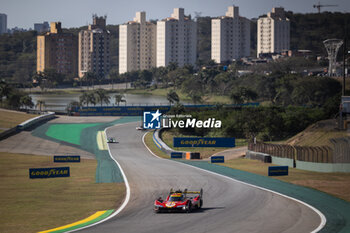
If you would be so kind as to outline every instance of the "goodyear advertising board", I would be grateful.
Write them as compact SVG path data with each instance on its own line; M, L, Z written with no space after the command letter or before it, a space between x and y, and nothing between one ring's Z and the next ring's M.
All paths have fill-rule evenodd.
M212 138L206 137L201 138L195 137L181 137L177 138L173 138L173 143L174 147L235 147L235 138L224 138L216 137Z
M212 156L211 159L211 163L224 163L225 161L225 160L224 156Z
M71 155L67 156L54 156L54 162L80 162L80 156L76 155Z
M29 176L31 179L40 178L46 178L65 177L70 177L70 171L69 167L55 167L53 168L30 168L29 171Z
M171 152L171 158L176 159L182 159L183 155L183 153L181 152Z
M112 106L108 107L89 107L77 108L75 111L75 115L84 116L143 116L143 112L157 111L158 109L161 113L165 113L170 110L170 106Z
M281 176L288 175L288 166L269 166L268 171L268 176Z

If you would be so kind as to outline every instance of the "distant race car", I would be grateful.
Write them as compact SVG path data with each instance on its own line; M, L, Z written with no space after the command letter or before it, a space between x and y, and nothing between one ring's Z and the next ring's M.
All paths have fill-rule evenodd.
M111 137L107 139L107 142L110 143L117 143L116 139Z
M144 130L146 129L142 127L144 126L138 126L137 125L136 130Z
M165 212L173 212L177 211L182 212L186 212L188 213L195 209L199 209L202 207L203 203L203 190L197 191L187 191L187 188L183 191L179 190L175 191L171 189L168 196L166 200L162 200L162 198L161 197L154 201L154 210L156 213Z

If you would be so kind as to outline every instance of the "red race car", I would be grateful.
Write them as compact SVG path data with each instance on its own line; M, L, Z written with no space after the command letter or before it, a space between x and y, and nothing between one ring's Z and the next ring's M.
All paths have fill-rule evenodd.
M154 210L156 213L165 212L173 212L177 211L190 213L193 209L198 209L202 207L203 203L202 196L203 198L203 190L197 191L187 191L187 188L183 191L179 190L175 191L172 188L166 200L162 200L162 198L161 197L154 201Z

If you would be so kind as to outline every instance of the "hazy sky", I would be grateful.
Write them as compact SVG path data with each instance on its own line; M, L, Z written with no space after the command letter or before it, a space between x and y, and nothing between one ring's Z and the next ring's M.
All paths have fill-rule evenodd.
M316 0L220 0L122 0L25 0L0 0L0 13L5 13L8 17L8 28L16 27L27 28L33 28L34 23L61 21L64 28L84 26L91 22L93 13L100 15L107 15L107 24L120 24L132 20L135 15L136 11L146 11L147 20L152 19L162 19L170 16L174 8L180 7L185 8L185 14L190 14L194 16L196 12L201 12L201 16L217 16L224 15L228 6L233 4L240 7L240 15L249 18L257 17L270 11L272 7L281 6L288 10L301 13L312 12L318 11L312 6L320 1ZM330 4L339 6L323 8L324 10L331 11L350 12L350 0L322 0L320 4Z

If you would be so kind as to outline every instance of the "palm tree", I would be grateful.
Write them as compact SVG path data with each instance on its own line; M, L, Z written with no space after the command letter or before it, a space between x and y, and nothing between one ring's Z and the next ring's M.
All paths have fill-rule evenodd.
M101 108L103 103L103 102L107 104L111 103L110 102L110 96L107 95L107 91L103 89L99 88L101 89L97 89L95 92L95 93L97 97L97 102L100 102L101 104Z
M90 92L88 95L88 102L94 105L95 107L96 103L96 96L94 92Z
M43 107L45 107L45 101L43 100L38 100L36 104L36 108L40 108L39 109L41 113Z
M20 98L20 103L23 107L24 105L26 110L28 108L26 107L32 108L34 105L33 101L32 103L32 99L29 95L25 95Z
M84 92L79 98L79 101L81 105L82 105L86 104L87 108L90 102L89 101L89 94L88 92Z
M125 98L124 100L123 98L125 97L123 95L118 93L119 94L117 94L113 97L115 98L115 102L119 107L120 102L126 102Z

